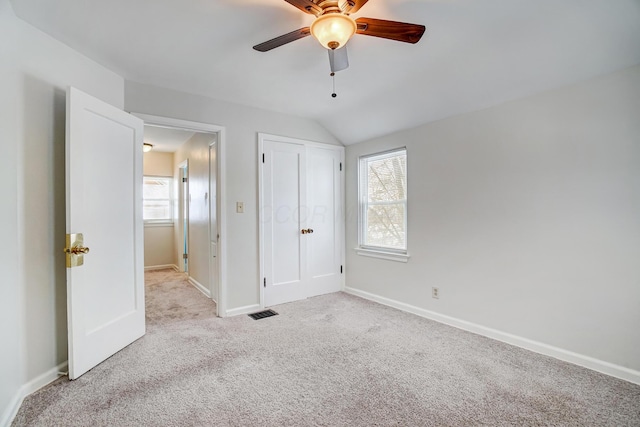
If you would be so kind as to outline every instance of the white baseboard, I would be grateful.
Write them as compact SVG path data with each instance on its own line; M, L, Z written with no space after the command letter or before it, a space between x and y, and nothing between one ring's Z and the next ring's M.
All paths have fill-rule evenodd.
M189 276L188 278L188 282L192 284L195 288L202 292L207 298L211 298L211 295L210 290L193 278L194 277Z
M231 309L226 311L223 317L228 317L240 315L253 313L254 312L259 311L263 308L258 304L252 304L254 305L250 305Z
M174 264L166 264L164 265L145 266L144 269L145 271L149 271L167 269L174 269L174 270L179 272L179 268Z
M538 353L571 363L621 379L640 385L640 371L631 369L584 355L501 331L490 328L471 322L452 317L377 295L350 287L345 287L344 292L429 319L500 341Z
M63 363L39 376L25 384L20 388L0 418L0 427L9 427L14 418L17 414L20 407L24 399L29 395L62 376L60 373L66 371L68 366L67 362L63 362Z

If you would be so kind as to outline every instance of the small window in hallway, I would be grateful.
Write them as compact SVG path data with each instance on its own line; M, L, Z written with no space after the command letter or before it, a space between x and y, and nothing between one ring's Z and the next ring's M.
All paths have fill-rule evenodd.
M172 195L172 178L168 177L159 177L145 176L143 184L143 214L144 222L148 224L159 223L173 223Z

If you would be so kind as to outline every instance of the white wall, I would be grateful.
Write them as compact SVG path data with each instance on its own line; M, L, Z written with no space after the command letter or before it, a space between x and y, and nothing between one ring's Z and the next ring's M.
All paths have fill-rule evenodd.
M141 113L213 124L226 127L226 151L227 243L227 308L231 309L251 306L259 303L258 239L258 226L257 199L258 195L257 156L257 132L262 132L340 145L338 141L316 122L298 117L242 106L205 97L178 92L127 81L125 103L127 110ZM235 204L238 200L245 203L245 213L239 214L235 212Z
M203 133L196 133L177 150L174 155L174 177L179 186L178 166L188 159L189 188L188 247L188 264L189 276L208 289L210 289L209 270L209 248L210 244L209 229L209 144L215 140L215 135ZM183 253L183 244L181 227L175 227L176 231L175 242L175 251L176 256Z
M144 263L145 267L163 266L170 265L177 265L174 247L174 224L161 224L159 225L145 225L144 232ZM144 153L143 170L145 176L173 177L173 153L151 151Z
M348 287L522 337L638 371L640 361L640 65L624 71L488 109L459 116L347 147L347 259L346 282ZM408 148L408 246L411 257L407 264L359 256L353 250L357 245L357 156L403 146ZM440 287L440 299L431 299L431 286Z
M170 152L162 152L150 151L144 153L143 160L143 172L145 176L150 176L173 177L174 154Z
M144 230L144 267L159 267L178 266L175 255L174 238L174 225L145 225Z
M65 114L65 90L70 84L122 109L124 101L124 82L122 78L58 42L15 17L7 0L0 0L0 113L0 235L2 239L0 254L2 281L0 288L0 340L2 347L0 354L0 426L15 408L15 399L21 392L39 382L39 378L67 360L66 295L66 273L62 249L65 243L65 189L64 178Z

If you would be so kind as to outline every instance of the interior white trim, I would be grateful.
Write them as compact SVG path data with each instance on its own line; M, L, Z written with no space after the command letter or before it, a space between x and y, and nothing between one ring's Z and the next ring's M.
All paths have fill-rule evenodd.
M503 342L580 366L640 385L640 371L638 371L567 350L487 327L471 322L445 315L371 293L346 286L345 292L352 295L366 299L454 327Z
M346 160L346 149L341 152L342 173L340 175L340 183L342 191L340 219L341 234L344 236L341 240L341 250L342 254L341 259L341 289L344 290L346 286L346 252L347 248L346 241L346 219L347 205L346 196L347 192L346 183L346 171L347 167Z
M392 252L388 252L380 250L376 250L357 247L355 250L358 255L388 260L407 263L410 256L408 253L404 254Z
M211 298L211 295L210 290L193 278L194 277L189 276L188 278L188 282L201 292L208 298Z
M321 148L330 149L344 149L344 145L338 145L319 142L303 139L272 134L260 132L258 132L258 141L269 140L275 140L280 142L284 142L294 144L303 145L309 147Z
M258 304L251 304L253 305L244 306L227 310L225 314L225 317L237 316L238 315L248 314L262 310L262 307Z
M218 200L220 204L220 213L218 219L218 228L220 231L220 236L218 244L218 286L216 310L219 317L226 317L226 311L227 279L226 262L227 258L226 209L227 204L226 197L226 128L218 125L171 118L146 114L144 113L130 112L135 116L140 118L147 124L163 127L179 128L193 131L211 133L217 133L218 155L218 175L219 189Z
M68 367L68 362L65 361L25 384L19 389L13 398L0 419L0 427L9 427L17 414L20 407L27 396L66 374L61 374L61 372L65 372Z
M174 227L174 223L173 220L170 222L145 222L144 225L145 228L150 227L169 227L173 228Z
M145 266L144 269L145 271L149 271L167 269L171 268L172 269L176 271L180 271L177 265L173 264L166 264L164 265Z

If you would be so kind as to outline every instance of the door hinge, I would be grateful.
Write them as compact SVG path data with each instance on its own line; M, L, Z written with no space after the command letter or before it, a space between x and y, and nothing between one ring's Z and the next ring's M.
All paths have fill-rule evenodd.
M340 171L342 171L342 162L340 162Z
M343 271L343 267L341 264L340 268L340 272L342 275Z
M184 183L188 182L188 178L184 177L182 179L183 184Z
M265 163L265 155L263 152L262 157L262 162Z
M183 254L183 259L188 259L188 254L186 253Z
M263 287L267 288L266 287L266 276L263 281Z

